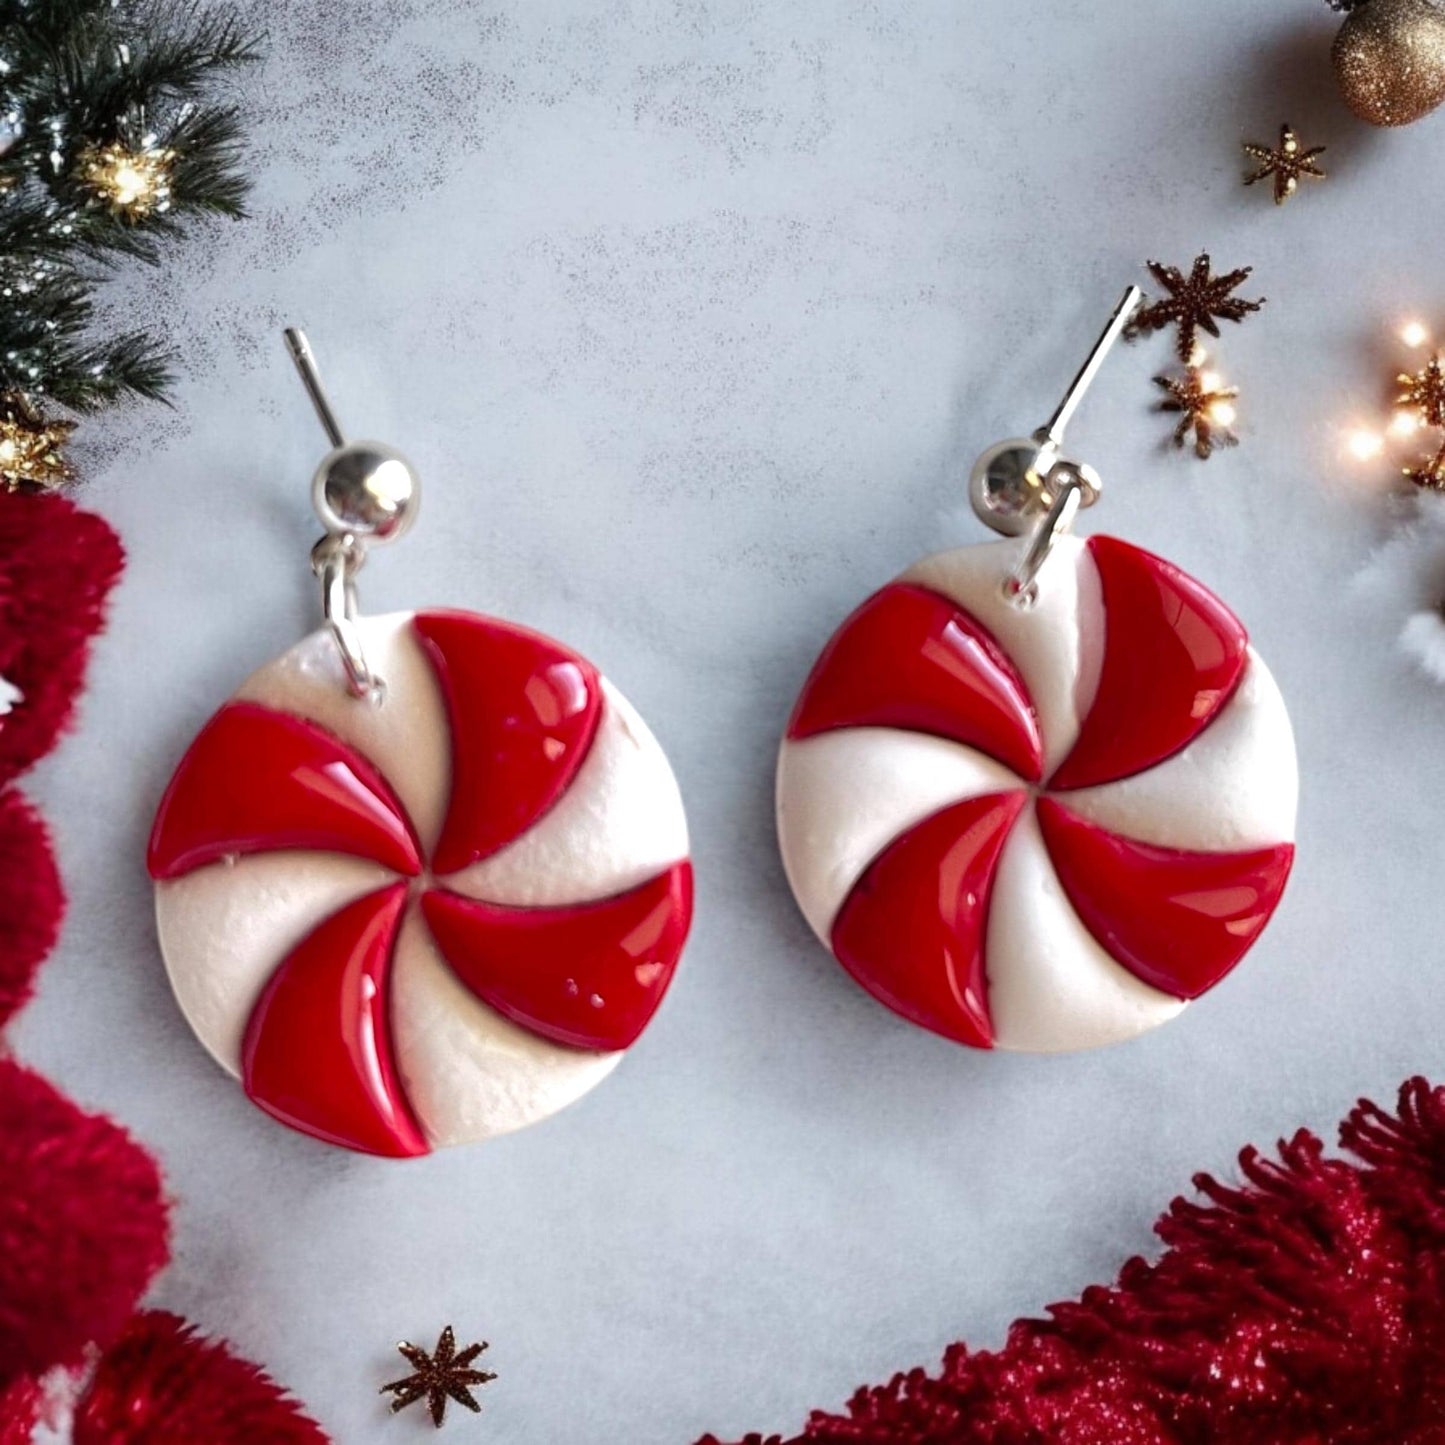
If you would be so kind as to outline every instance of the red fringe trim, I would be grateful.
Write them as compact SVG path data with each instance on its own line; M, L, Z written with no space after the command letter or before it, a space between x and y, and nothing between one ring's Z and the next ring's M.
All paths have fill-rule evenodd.
M1167 1249L1157 1261L1129 1260L1113 1287L1091 1287L1076 1301L1052 1306L1047 1319L1018 1321L1001 1351L972 1354L963 1343L949 1349L938 1376L918 1369L857 1393L842 1416L817 1411L789 1445L1283 1445L1445 1445L1445 1092L1416 1077L1402 1087L1395 1115L1363 1100L1341 1126L1341 1144L1354 1159L1329 1158L1319 1140L1304 1130L1278 1145L1276 1158L1248 1148L1240 1155L1241 1185L1196 1176L1200 1200L1176 1199L1155 1228ZM743 1445L783 1445L782 1436L749 1435Z

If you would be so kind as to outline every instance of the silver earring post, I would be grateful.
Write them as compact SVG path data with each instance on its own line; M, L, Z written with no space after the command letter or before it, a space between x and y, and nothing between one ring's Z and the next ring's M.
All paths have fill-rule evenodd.
M285 343L332 449L341 448L345 443L344 436L321 381L309 340L300 328L288 327L283 332Z
M356 575L365 561L369 544L395 540L412 525L419 502L420 482L414 469L396 449L375 441L347 441L320 378L315 358L305 333L294 327L284 330L285 343L331 447L312 479L312 504L326 532L312 550L311 565L321 584L323 615L340 654L348 688L354 697L379 703L384 697L384 683L368 665L360 631Z
M1108 355L1125 330L1144 293L1136 286L1129 286L1050 420L1029 437L1006 440L987 449L974 465L968 486L974 513L990 528L1006 536L1032 535L1026 554L1004 585L1005 594L1019 606L1030 606L1037 594L1036 579L1059 537L1068 532L1079 509L1093 505L1101 494L1102 482L1092 467L1061 457L1064 433Z

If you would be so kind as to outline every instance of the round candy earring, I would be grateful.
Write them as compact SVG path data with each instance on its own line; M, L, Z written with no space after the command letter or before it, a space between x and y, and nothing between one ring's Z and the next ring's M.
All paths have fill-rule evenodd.
M662 750L633 708L589 663L559 643L512 623L455 610L359 617L355 581L369 544L400 537L416 515L418 479L400 454L378 443L345 441L321 387L305 336L291 330L286 339L332 445L313 482L313 501L326 533L312 553L327 625L251 675L195 738L162 799L148 846L161 946L179 1004L204 1044L261 1108L286 1124L330 1143L382 1156L409 1156L514 1130L556 1111L602 1081L651 1019L671 981L689 927L693 886L679 790Z
M1062 431L1139 300L1131 287L1052 422L1031 437L990 447L975 467L969 493L980 519L1011 539L951 551L923 560L866 601L833 636L806 681L782 740L777 782L778 825L785 870L806 920L846 970L879 1000L916 1024L971 1046L1055 1052L1124 1040L1171 1018L1230 971L1258 937L1281 897L1292 863L1298 773L1290 724L1277 687L1236 616L1205 587L1166 561L1115 538L1068 535L1076 511L1099 498L1098 475L1061 455Z

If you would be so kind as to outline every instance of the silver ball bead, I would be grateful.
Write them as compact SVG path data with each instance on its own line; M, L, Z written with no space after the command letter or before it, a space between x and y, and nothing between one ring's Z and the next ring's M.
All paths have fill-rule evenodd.
M1061 460L1057 443L1037 437L1005 440L992 446L978 458L970 475L969 496L976 515L992 529L1007 537L1030 534L1053 504L1058 489L1050 484L1057 468L1067 471L1080 488L1080 505L1092 506L1102 492L1098 474L1088 466Z
M375 441L348 442L328 454L319 465L312 482L312 503L317 514L328 533L345 533L369 540L386 541L402 535L413 522L419 503L420 481L413 467L397 450Z
M970 479L970 497L976 515L994 530L1008 536L1019 536L1028 532L1048 505L1042 498L1042 486L1036 467L1040 460L1041 445L1028 439L1011 439L990 447L975 463ZM1044 471L1053 463L1050 456L1045 462Z

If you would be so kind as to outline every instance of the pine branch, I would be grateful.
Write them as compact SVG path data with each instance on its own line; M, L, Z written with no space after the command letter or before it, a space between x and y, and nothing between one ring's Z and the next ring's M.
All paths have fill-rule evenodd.
M210 213L239 219L245 216L244 202L251 185L240 169L244 134L239 110L229 108L198 111L178 124L166 138L166 144L179 154L173 172L171 217L194 213Z
M91 412L131 395L162 401L171 376L167 349L140 330L101 340L92 340L94 312L91 290L87 282L65 274L43 273L31 283L25 305L6 307L0 314L0 393L16 392L51 401L76 413Z
M139 327L112 336L98 322L94 294L112 268L129 260L160 265L174 245L211 216L242 217L249 181L243 169L243 119L227 93L228 76L258 59L260 46L236 7L193 0L0 0L0 110L19 119L14 136L0 138L0 337L0 392L18 391L80 413L132 397L163 399L171 379L169 351Z

